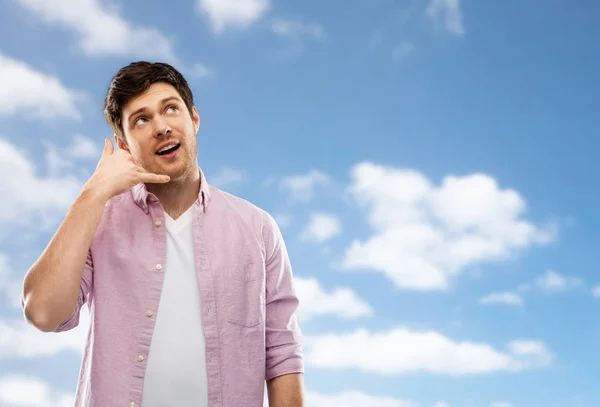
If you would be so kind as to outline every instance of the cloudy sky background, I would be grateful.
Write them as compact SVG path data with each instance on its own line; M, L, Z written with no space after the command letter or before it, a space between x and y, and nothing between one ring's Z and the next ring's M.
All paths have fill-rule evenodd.
M595 117L599 95L598 3L557 1L391 0L351 1L201 0L172 3L131 1L0 0L0 265L0 407L66 407L71 405L88 321L84 312L79 329L58 335L41 334L23 322L18 297L23 275L45 246L82 185L96 167L103 138L111 135L102 115L102 99L111 76L124 64L140 59L172 62L188 77L202 121L199 136L199 161L210 183L252 201L275 215L286 239L297 280L306 345L306 378L309 407L592 407L600 404L597 387L600 293L597 258L600 194L596 185L599 124Z

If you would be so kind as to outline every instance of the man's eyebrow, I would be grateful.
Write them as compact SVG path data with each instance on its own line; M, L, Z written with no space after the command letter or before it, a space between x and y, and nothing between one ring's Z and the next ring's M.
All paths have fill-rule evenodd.
M182 101L179 97L175 96L171 96L164 98L159 102L162 104L164 104L172 100L181 101Z
M163 105L168 102L173 100L181 102L183 101L178 97L176 96L171 96L161 99L160 104ZM129 117L130 119L132 118L139 113L140 113L146 110L146 107L141 107L143 108L140 108L131 113Z

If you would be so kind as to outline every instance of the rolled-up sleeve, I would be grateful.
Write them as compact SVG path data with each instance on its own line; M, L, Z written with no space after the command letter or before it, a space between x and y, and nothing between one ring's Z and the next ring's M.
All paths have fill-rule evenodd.
M71 315L56 328L54 332L62 332L71 330L79 325L80 312L83 305L88 302L91 292L93 273L93 263L91 253L88 249L88 253L82 276L80 283L80 291L77 303Z
M304 372L304 365L302 343L302 336L298 318L298 312L299 300L296 293L291 265L283 237L275 221L271 216L267 215L264 231L266 258L266 314L265 318L266 340L266 381L283 374Z

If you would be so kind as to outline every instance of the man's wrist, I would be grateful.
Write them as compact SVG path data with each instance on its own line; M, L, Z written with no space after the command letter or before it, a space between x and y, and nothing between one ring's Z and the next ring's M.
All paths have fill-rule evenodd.
M110 195L107 193L106 189L96 182L94 180L90 179L83 187L80 194L80 198L85 201L90 203L104 206L108 201L110 199Z

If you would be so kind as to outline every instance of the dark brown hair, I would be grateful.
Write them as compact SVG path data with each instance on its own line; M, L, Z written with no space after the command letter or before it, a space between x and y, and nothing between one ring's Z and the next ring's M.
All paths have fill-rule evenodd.
M194 102L192 92L189 87L187 82L183 75L172 66L168 64L159 62L153 63L142 61L138 61L121 68L118 72L112 79L106 94L104 102L104 115L108 124L116 135L125 141L122 120L122 108L133 98L147 90L153 84L159 82L167 83L171 85L176 89L186 105L189 112L192 114Z

